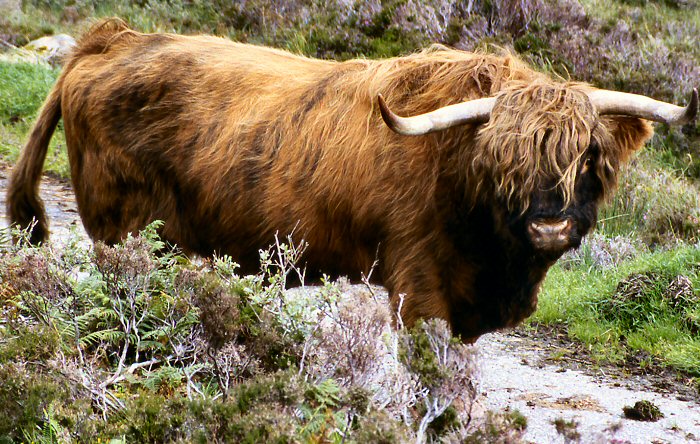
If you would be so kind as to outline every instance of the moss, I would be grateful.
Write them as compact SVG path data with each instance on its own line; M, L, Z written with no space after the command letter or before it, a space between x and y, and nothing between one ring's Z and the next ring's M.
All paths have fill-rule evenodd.
M29 361L38 362L44 362L54 357L60 347L59 336L57 332L48 326L36 325L20 326L17 330L13 331L12 337L0 349L0 364L7 362L25 362Z
M363 443L389 444L411 442L412 433L408 427L403 423L392 418L384 411L373 410L364 415L360 415L357 419L353 432L354 443Z
M641 421L647 421L654 422L664 417L664 415L656 405L651 402L646 400L644 400L635 402L634 406L626 406L623 408L623 412L626 418Z
M439 416L431 422L428 428L428 433L437 436L441 436L450 430L459 426L460 422L456 409L452 406L450 406Z
M30 367L20 364L7 363L0 366L0 416L0 440L18 441L22 436L23 431L32 431L43 424L44 418L43 414L53 402L63 403L68 401L70 394L65 384Z

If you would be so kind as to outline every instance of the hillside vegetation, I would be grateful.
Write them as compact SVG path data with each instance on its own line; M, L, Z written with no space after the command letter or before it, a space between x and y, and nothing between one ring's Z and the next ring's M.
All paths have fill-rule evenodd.
M345 300L341 284L327 282L318 294L292 297L283 291L301 247L288 240L262 255L260 275L239 276L232 258L194 261L166 250L152 228L116 247L84 248L74 241L63 247L8 246L9 231L1 231L0 272L0 442L190 441L265 442L399 442L409 440L484 442L498 439L516 441L527 421L515 412L492 412L481 422L471 421L475 379L471 349L449 337L442 322L427 322L412 330L390 328L390 312L370 287ZM322 58L388 57L406 54L436 42L467 50L514 51L541 71L607 88L644 94L666 101L685 103L692 87L700 87L700 4L695 0L629 0L353 1L87 0L24 0L20 12L0 16L0 34L5 52L46 34L65 33L77 36L99 17L120 16L140 31L214 34ZM619 192L601 213L597 228L578 251L568 254L552 269L540 295L539 308L525 327L532 332L555 328L580 345L597 363L633 366L648 371L671 369L678 379L700 391L700 122L680 128L656 127L657 134L621 175ZM43 99L61 70L57 66L0 62L0 160L14 163ZM69 171L61 127L53 138L45 169L67 179Z

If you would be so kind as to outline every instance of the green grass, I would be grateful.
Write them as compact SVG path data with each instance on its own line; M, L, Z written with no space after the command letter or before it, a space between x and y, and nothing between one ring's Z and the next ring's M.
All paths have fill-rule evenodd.
M700 184L687 179L681 170L678 170L675 157L666 150L655 150L653 146L644 148L630 164L626 165L620 175L620 184L616 194L610 203L604 206L599 216L598 231L608 236L636 236L646 244L652 246L673 243L680 239L692 243L700 241ZM661 136L655 136L655 140L660 140Z
M12 164L17 160L21 148L25 142L42 104L59 74L60 70L39 64L0 62L0 157L6 162ZM67 178L69 174L69 168L65 146L65 139L61 124L51 140L45 166L45 171Z
M700 377L700 337L698 333L698 305L700 301L700 246L683 246L667 251L644 253L613 268L595 268L585 263L573 265L557 264L551 270L543 286L536 312L529 322L547 325L566 325L569 336L588 346L594 356L605 361L620 362L627 356L643 351L662 364ZM680 275L690 283L692 290L685 289L680 300L673 300L673 282Z
M15 123L21 121L29 121L34 117L50 89L59 75L59 70L50 68L43 65L26 63L4 63L0 64L0 120L4 123Z

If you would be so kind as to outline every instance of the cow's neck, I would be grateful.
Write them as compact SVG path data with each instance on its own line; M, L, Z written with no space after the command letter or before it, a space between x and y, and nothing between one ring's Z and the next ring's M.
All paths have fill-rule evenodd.
M516 325L534 311L540 284L552 262L537 257L517 235L499 228L500 224L494 217L490 208L484 205L478 205L472 208L462 205L453 219L446 224L446 228L454 243L457 256L456 260L472 273L473 286L469 289L451 288L452 324L455 333L468 340L474 338L482 333ZM452 270L459 272L454 266Z

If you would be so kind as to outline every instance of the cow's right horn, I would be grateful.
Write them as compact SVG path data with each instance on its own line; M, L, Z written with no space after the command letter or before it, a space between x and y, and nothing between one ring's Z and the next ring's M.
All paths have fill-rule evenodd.
M484 123L489 120L491 111L496 101L496 98L482 98L443 107L427 113L410 117L401 117L391 111L380 94L378 98L381 113L384 121L392 130L400 134L412 136L425 134L450 128L454 126L472 123Z
M589 98L598 111L599 115L610 114L616 114L633 116L653 121L666 123L670 125L682 125L691 122L696 116L698 112L698 89L693 89L688 106L682 107L655 100L645 96L620 92L604 90L596 90L589 93Z

